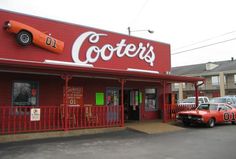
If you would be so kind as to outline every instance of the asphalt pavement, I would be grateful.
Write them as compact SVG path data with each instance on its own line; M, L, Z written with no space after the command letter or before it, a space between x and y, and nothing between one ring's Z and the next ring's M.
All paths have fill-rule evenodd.
M3 159L236 159L236 125L219 125L213 128L197 127L192 127L178 131L151 135L129 130L93 135L89 135L77 137L68 137L48 139L6 143L0 144L0 158Z

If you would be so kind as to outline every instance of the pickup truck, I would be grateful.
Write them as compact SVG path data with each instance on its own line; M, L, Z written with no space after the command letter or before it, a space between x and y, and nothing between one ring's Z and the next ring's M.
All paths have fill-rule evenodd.
M195 103L196 97L189 97L185 99L184 99L177 104L180 105L187 105L185 106L190 105L194 105ZM204 103L208 103L209 102L209 98L205 96L200 96L199 95L198 100L199 105Z

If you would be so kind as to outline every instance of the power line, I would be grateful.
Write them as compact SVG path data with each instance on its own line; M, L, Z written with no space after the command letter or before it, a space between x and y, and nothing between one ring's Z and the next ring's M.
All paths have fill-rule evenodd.
M206 45L194 48L182 51L172 53L171 55L175 55L180 54L191 51L203 48L215 45L227 42L231 41L236 40L236 38L231 38L233 39L230 39L218 42Z
M147 4L148 4L149 0L146 0L141 7L136 15L135 19L134 17L132 21L131 19L131 23L130 21L131 24L136 22L143 11Z
M201 43L211 40L216 39L214 38L218 38L229 34L235 33L236 31L235 30L233 31L222 34L209 38L208 38L204 40L202 40L198 42L183 46L176 49L174 50L177 50L187 47L195 45Z

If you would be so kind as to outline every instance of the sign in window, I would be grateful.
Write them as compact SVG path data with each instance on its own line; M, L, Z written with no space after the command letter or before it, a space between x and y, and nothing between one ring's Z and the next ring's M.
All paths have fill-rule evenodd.
M67 94L67 104L70 106L83 106L83 87L75 87L71 86L73 87L68 87Z
M37 82L27 81L17 81L13 82L13 91L12 102L13 106L37 106L38 104L38 84Z

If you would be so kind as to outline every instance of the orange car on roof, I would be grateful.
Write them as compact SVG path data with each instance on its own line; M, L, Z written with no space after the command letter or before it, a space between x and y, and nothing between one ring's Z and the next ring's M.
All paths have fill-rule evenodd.
M4 28L9 32L17 34L16 35L16 39L19 44L23 46L27 46L33 43L38 46L46 49L56 53L62 53L64 49L64 42L54 38L32 27L22 23L12 20L8 21L7 20L4 24Z

